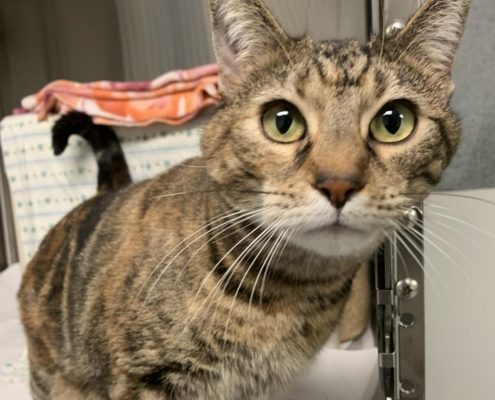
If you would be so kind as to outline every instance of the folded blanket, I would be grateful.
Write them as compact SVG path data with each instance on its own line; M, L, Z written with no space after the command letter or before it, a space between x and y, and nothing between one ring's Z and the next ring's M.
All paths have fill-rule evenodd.
M95 123L99 124L117 126L145 126L157 122L172 125L180 125L192 119L206 108L218 104L220 97L218 90L218 67L214 63L187 70L181 70L169 72L151 81L120 82L104 81L88 83L81 83L64 80L58 80L49 84L36 94L23 99L21 112L36 112L40 121L45 119L49 113L63 113L73 110L80 111L92 116Z

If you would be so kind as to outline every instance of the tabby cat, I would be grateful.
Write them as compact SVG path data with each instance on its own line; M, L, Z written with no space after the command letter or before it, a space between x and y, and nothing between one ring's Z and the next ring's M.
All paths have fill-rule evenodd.
M290 39L260 0L210 0L214 47L221 70L222 103L202 134L202 156L188 161L151 180L127 186L127 175L108 186L101 184L99 193L72 211L49 232L26 271L19 294L23 322L28 337L32 395L36 400L55 399L225 400L270 399L282 390L310 363L337 326L358 265L369 258L389 232L397 228L404 210L422 200L439 180L457 148L460 134L459 120L448 105L453 91L451 68L468 12L470 0L428 0L397 36L385 42L380 39L365 45L354 40L313 42L309 37ZM110 139L106 147L95 145L101 169L113 156L121 157L120 148Z

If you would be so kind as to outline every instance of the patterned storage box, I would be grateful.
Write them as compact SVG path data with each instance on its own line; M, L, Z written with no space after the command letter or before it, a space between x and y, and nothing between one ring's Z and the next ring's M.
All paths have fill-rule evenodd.
M51 128L56 117L44 122L38 122L36 115L28 115L6 117L0 124L0 136L6 173L10 188L17 233L19 252L23 264L32 257L44 235L59 219L78 204L95 194L97 173L95 160L89 145L82 139L76 136L71 137L69 146L61 156L54 157L51 147ZM200 125L197 123L181 130L174 130L161 124L145 128L116 128L129 164L134 181L142 180L157 175L178 162L199 154Z

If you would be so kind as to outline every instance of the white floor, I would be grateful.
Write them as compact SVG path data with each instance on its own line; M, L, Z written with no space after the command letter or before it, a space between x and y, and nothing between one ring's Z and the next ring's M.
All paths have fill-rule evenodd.
M19 265L13 265L0 275L0 387L0 400L27 400L31 398L29 393L27 361L24 334L19 320L17 308L16 295L20 280L20 269Z
M377 352L373 345L373 335L369 332L357 342L347 345L347 350L326 348L321 352L314 364L300 379L292 392L282 399L301 400L369 400L373 397L377 384ZM0 275L0 400L30 400L28 385L28 373L25 341L17 310L16 293L19 285L21 272L19 265L13 265Z

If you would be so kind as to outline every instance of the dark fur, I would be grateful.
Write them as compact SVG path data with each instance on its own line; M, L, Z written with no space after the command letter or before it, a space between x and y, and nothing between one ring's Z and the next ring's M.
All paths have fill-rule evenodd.
M94 124L90 116L76 111L72 111L57 120L52 129L52 145L55 155L60 155L64 151L68 144L69 137L73 134L77 134L84 138L90 145L96 157L98 167L97 188L98 192L110 190L116 190L129 185L132 181L126 160L116 134L110 127L101 125Z

